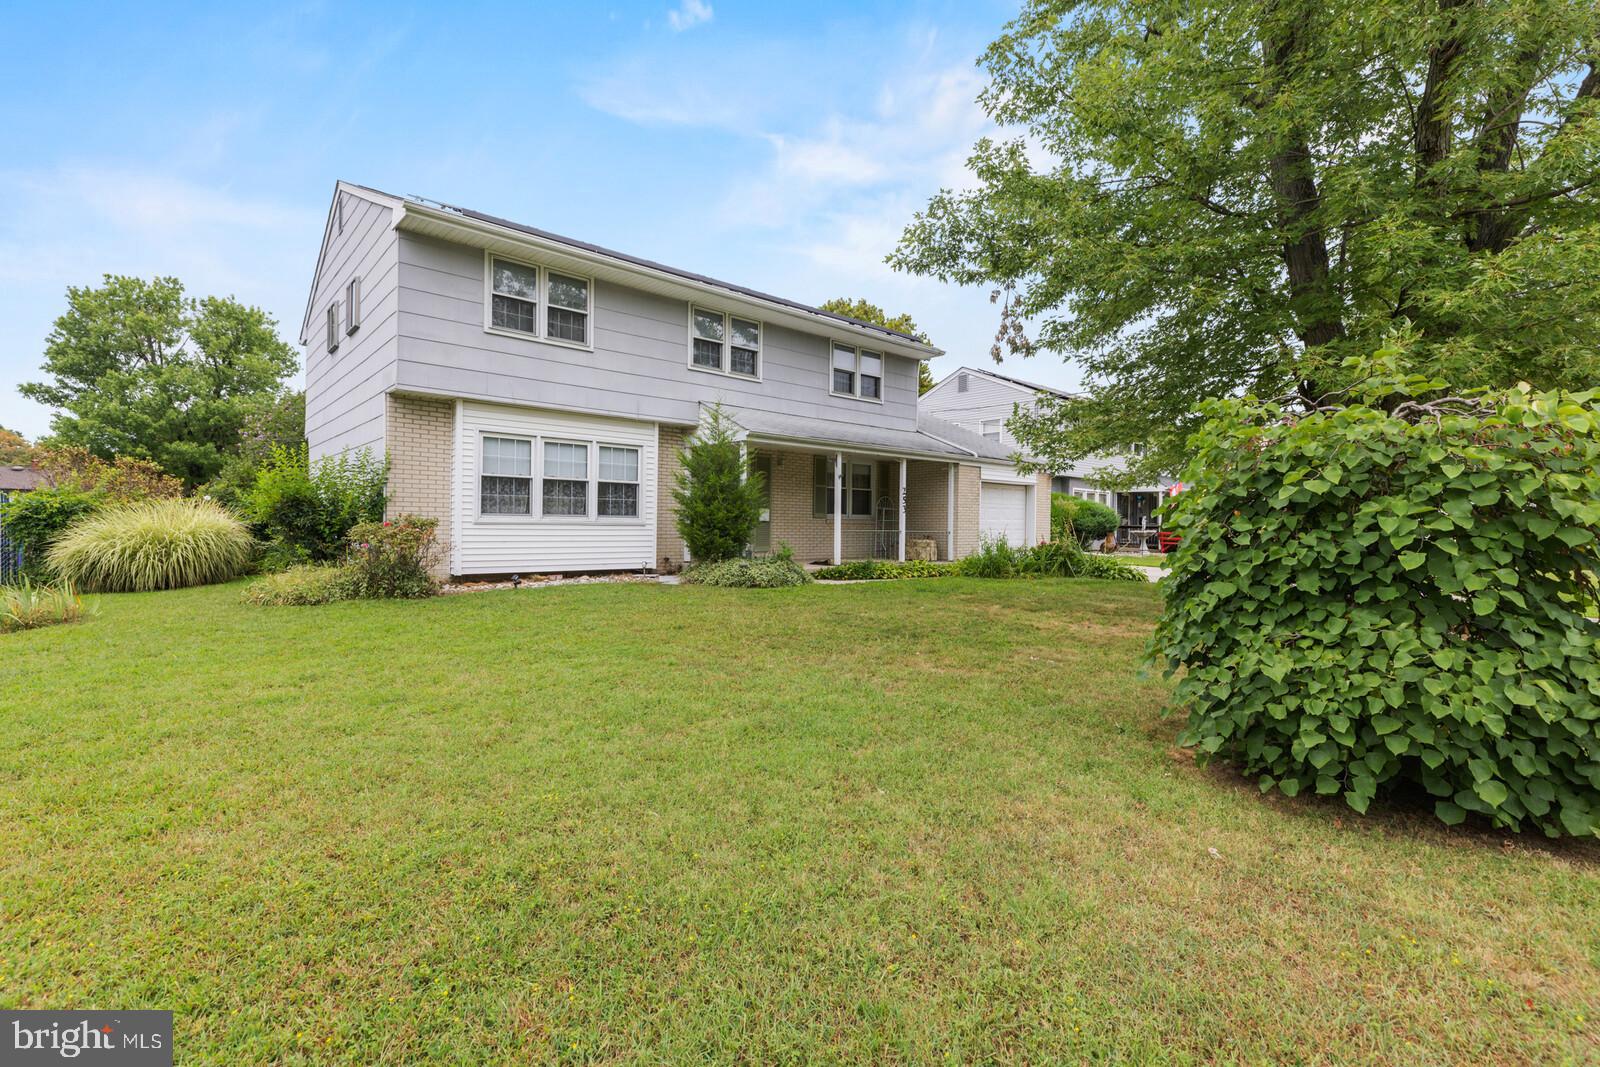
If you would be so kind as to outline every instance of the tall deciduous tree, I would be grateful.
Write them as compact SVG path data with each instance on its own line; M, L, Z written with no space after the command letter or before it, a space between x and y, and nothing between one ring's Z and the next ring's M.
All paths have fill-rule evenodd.
M1246 393L1316 397L1343 383L1345 357L1398 345L1410 370L1464 385L1587 386L1600 378L1600 11L1592 0L1217 0L1031 0L981 58L992 79L981 100L995 120L1027 136L979 142L972 159L979 188L939 194L907 229L891 261L901 269L994 289L1003 311L993 356L1050 352L1078 360L1089 374L1090 397L1047 404L1012 423L1025 449L1052 462L1147 440L1146 473L1178 467L1182 441L1202 397Z
M879 306L861 298L853 299L839 296L820 305L821 309L868 322L912 336L925 344L930 343L928 335L920 330L909 313L903 313L892 318ZM935 383L926 361L919 362L919 395L931 389Z
M130 456L152 460L191 487L215 475L239 446L241 429L252 412L277 405L286 378L298 367L293 349L276 334L276 322L262 310L220 297L189 298L177 278L144 279L106 275L102 287L67 289L68 307L46 340L43 369L52 380L22 384L21 394L61 410L53 416L49 444L81 446L102 457Z

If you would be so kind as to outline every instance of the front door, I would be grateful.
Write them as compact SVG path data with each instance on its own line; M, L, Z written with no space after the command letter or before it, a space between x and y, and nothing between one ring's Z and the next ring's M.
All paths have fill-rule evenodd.
M752 466L762 477L764 498L760 518L752 534L751 541L751 550L753 554L766 554L772 551L771 540L772 463L770 455L758 455L754 458Z

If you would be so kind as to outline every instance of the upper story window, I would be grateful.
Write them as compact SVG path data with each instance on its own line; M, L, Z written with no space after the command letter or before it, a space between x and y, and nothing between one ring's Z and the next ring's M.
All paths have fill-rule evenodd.
M957 381L957 389L958 393L964 393L968 391L969 387L969 377L965 372L958 374Z
M584 279L547 271L547 337L580 345L588 345L589 295L589 283Z
M997 442L1001 441L1003 420L996 419L992 420L982 420L981 425L981 435L985 438Z
M882 401L882 371L883 357L880 353L834 342L832 346L831 390L834 394L869 400Z
M345 330L347 334L353 334L359 329L361 320L361 278L357 276L351 279L346 288L346 317Z
M586 348L592 348L592 280L496 256L488 256L488 305L485 329L516 334L557 344Z
M762 329L760 322L691 305L690 324L690 364L692 368L715 371L755 379L760 378Z
M339 303L336 299L328 306L326 317L327 345L327 351L331 353L338 349L340 342L340 322Z

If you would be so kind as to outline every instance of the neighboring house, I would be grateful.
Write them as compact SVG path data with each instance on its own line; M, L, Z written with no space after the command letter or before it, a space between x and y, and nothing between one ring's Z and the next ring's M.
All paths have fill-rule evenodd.
M1035 406L1043 395L1067 398L1073 394L983 369L962 367L948 375L920 398L921 412L962 426L1015 454L1019 446L1005 425L1019 405ZM1052 473L1051 491L1067 493L1113 507L1120 517L1119 542L1133 544L1151 541L1159 531L1158 506L1173 480L1164 478L1153 484L1118 493L1101 487L1097 480L1101 474L1118 469L1119 459L1109 456L1087 457L1071 468Z
M0 466L0 504L4 504L15 495L36 489L45 482L44 473L35 468L21 465ZM15 580L21 573L23 562L21 546L10 539L1 520L0 523L0 584L8 583Z
M985 533L1028 544L1048 535L1048 478L1018 475L1006 447L917 411L918 362L941 353L911 336L788 300L480 213L339 182L331 205L299 339L306 348L306 433L313 459L364 447L389 456L390 512L437 517L450 575L673 568L685 557L672 499L679 452L712 404L721 404L769 486L769 505L750 547L758 553L787 543L803 561L970 554Z

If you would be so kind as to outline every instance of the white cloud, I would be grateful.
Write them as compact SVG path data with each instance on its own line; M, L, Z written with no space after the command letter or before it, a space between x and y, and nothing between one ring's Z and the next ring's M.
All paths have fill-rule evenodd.
M669 24L674 31L679 32L689 29L699 24L711 21L714 16L712 5L704 0L682 0L677 8L669 11L667 16Z

